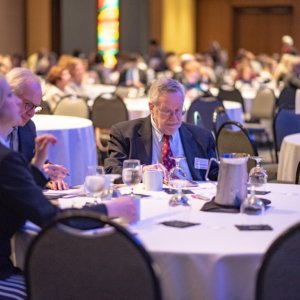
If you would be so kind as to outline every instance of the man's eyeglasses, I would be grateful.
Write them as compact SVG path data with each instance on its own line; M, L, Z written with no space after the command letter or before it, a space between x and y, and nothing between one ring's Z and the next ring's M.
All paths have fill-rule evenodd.
M183 106L183 109L179 110L172 111L170 110L162 110L157 107L159 106L156 106L156 107L160 114L163 118L169 118L173 116L174 114L177 118L181 118L186 112L186 110Z
M34 110L35 112L39 112L43 109L42 108L41 106L34 105L34 104L29 102L25 102L25 111L28 112Z

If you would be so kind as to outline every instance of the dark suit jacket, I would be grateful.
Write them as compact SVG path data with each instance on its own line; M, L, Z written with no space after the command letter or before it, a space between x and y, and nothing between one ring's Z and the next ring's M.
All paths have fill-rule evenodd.
M19 148L19 152L21 153L27 158L28 162L30 162L34 156L35 152L35 148L36 128L34 122L31 120L29 120L26 125L22 127L18 127L18 134Z
M29 120L26 125L22 127L18 127L18 141L19 143L18 148L18 152L23 154L23 155L27 160L32 173L37 184L42 187L49 181L49 178L44 178L46 177L34 167L30 164L31 161L34 156L35 152L35 148L36 128L34 122L31 120Z
M15 269L10 259L11 252L10 241L11 237L16 233L26 220L29 220L36 224L41 226L49 221L59 212L59 208L51 204L46 197L42 194L42 190L36 183L29 168L26 158L20 154L11 150L0 144L0 279L6 278L14 273ZM106 209L104 205L97 205L92 209L102 213L106 213Z
M107 173L116 173L121 174L123 161L126 159L139 159L142 164L152 164L152 132L150 115L148 117L120 123L113 126L111 130L109 145L109 156L105 161L105 168ZM195 157L204 158L216 157L215 144L213 137L209 131L183 122L179 130L184 151L191 174L194 180L204 180L204 178L206 171L197 169L194 168L194 161ZM214 166L211 170L209 177L215 181L217 178L218 167Z
M127 69L120 71L120 75L118 85L125 86L126 86L126 75L128 70ZM145 71L138 69L139 77L139 81L145 85L147 84L147 75Z

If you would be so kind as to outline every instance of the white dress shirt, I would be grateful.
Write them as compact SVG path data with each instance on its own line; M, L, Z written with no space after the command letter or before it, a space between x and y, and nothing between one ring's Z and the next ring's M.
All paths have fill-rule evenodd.
M152 164L162 163L162 154L161 156L162 142L163 136L164 134L160 132L155 123L151 114L152 134ZM180 135L179 130L176 130L174 134L170 137L170 145L172 152L174 156L185 156L184 150L182 144ZM188 180L192 180L192 178L186 159L180 161L180 166L184 171L186 174Z

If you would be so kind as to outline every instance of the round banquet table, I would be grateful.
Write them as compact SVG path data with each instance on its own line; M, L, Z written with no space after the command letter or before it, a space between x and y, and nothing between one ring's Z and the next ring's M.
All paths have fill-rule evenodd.
M300 221L300 185L276 184L267 184L266 190L272 191L263 197L272 201L264 216L263 223L269 225L274 229L270 231L239 231L234 225L245 224L245 215L237 213L219 213L199 211L206 201L194 198L188 195L192 203L191 209L169 207L168 202L171 196L164 192L146 192L140 184L134 191L151 196L141 198L141 219L139 223L128 227L141 241L154 259L160 270L160 277L163 295L165 300L180 300L184 299L195 300L226 300L230 299L249 300L255 299L255 289L256 275L266 251L273 241L288 228ZM29 242L36 233L34 226L27 225L27 229L16 234L14 246L17 264L22 267L25 252ZM201 182L197 188L190 188L194 193L212 197L216 191L216 186L211 183ZM177 228L161 225L161 221L177 220L201 223L187 228ZM59 199L60 207L65 208L73 205L79 207L85 203L86 197ZM128 188L124 188L121 192L129 192Z
M288 135L283 140L280 150L279 156L278 169L277 180L281 181L290 182L295 182L296 170L298 163L300 160L300 133Z
M55 145L50 145L48 158L50 162L64 166L68 169L69 175L64 179L70 186L82 184L85 178L87 166L90 165L97 165L97 155L94 134L93 126L91 121L86 119L75 117L52 115L35 115L32 119L36 125L37 135L52 133L58 140Z

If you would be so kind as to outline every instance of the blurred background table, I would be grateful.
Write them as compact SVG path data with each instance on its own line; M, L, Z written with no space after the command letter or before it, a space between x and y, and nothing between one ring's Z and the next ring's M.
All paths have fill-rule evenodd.
M86 171L88 165L97 165L97 157L93 126L91 121L86 119L74 117L51 115L34 115L33 120L36 126L37 134L38 135L49 133L54 135L58 140L57 144L49 147L49 160L54 163L64 165L69 171L69 175L65 179L70 186L81 184L84 182Z
M296 171L298 163L300 160L300 133L288 135L283 140L280 150L278 167L278 171L277 180L281 181L290 182L295 182Z

